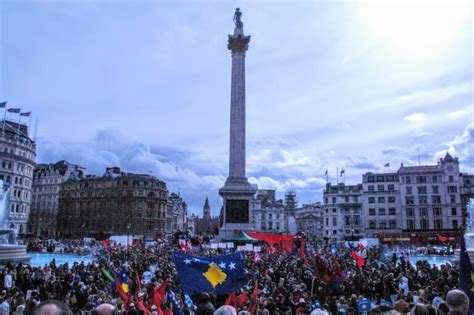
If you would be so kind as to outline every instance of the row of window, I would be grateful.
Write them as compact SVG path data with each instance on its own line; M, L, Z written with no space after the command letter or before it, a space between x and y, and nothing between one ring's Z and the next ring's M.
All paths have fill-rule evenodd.
M431 204L441 204L441 196L439 195L433 195L431 199ZM418 204L428 204L428 196L418 196ZM405 204L415 204L415 197L413 196L406 196L405 199ZM449 196L449 202L452 203L457 203L457 199L456 195L452 194L450 195Z
M427 217L428 215L428 208L424 207L420 207L419 209L419 213L420 217ZM438 217L442 215L440 207L434 207L432 210L433 216ZM414 217L415 213L415 209L410 207L406 209L407 217ZM451 214L452 216L456 216L458 212L457 210L458 209L454 207L452 208L451 209Z
M381 196L377 198L378 203L385 203L387 199L388 204L389 203L395 203L396 199L395 200L395 196L390 196L387 198L383 197L385 196ZM374 204L376 202L376 198L374 197L369 197L368 199L368 203L370 204Z
M22 149L16 149L16 150L12 148L4 147L3 150L0 147L0 151L2 151L5 153L13 154L14 155L18 155L28 159L33 160L35 159L35 156L29 152L21 150Z
M351 202L358 203L359 201L359 197L357 196L341 196L340 198L340 202L344 202L347 203ZM336 198L335 196L331 198L332 204L336 204L337 202L337 196ZM327 197L325 197L325 204L329 204L329 198Z
M396 176L392 175L385 175L387 176L381 175L370 175L367 177L367 181L370 182L376 182L393 181L397 181L398 179Z
M378 210L378 214L376 213L376 209L374 208L369 208L369 216L373 216L377 215L381 216L386 215L396 215L396 208L388 208L388 210L384 208L379 208Z
M427 230L425 229L430 229L429 221L427 219L423 219L419 220L419 227L416 227L416 221L412 219L408 219L407 222L407 229L422 229ZM444 228L442 219L435 219L433 222L433 226L432 228L437 230L442 229ZM453 229L457 229L459 228L457 220L452 220L451 223L451 228Z
M386 228L392 229L396 229L397 227L397 225L396 220L388 220L388 224L387 225L387 221L383 220L382 221L378 221L378 227L377 225L377 221L373 220L370 220L369 223L369 229L388 229Z
M385 185L381 184L377 185L377 191L385 191ZM395 189L395 188L394 184L388 184L387 186L387 190L390 191L394 191ZM373 185L368 185L368 191L375 191L375 186Z
M406 184L410 184L414 183L418 184L422 184L430 182L433 183L441 183L442 181L442 176L440 175L425 176L423 175L419 175L415 176L404 176L402 181ZM454 178L453 174L448 176L448 181L450 182L454 182Z
M29 188L30 182L31 181L27 178L25 178L18 176L13 176L13 184L23 186ZM11 184L12 182L12 178L10 175L6 175L0 174L0 180L4 181L6 183Z

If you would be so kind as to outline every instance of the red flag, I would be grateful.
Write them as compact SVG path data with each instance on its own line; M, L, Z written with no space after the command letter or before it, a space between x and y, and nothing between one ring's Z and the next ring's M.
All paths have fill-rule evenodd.
M361 250L364 249L364 245L362 243L358 243L359 250L360 248Z
M303 259L304 258L304 254L305 242L303 234L300 238L300 248L298 250L298 254L300 259Z
M246 300L247 296L246 292L244 291L243 290L239 297L238 301L238 305L237 305L239 308L245 305Z
M107 239L107 240L102 241L102 245L106 248L108 248L110 245L110 240Z
M137 287L140 292L141 289L141 283L139 275L137 271L136 270L135 275L136 279L135 279Z
M164 296L166 291L167 285L167 281L166 281L162 283L159 288L154 287L153 290L151 302L159 309L161 304L164 299Z
M135 296L135 303L138 309L144 311L142 312L146 315L151 315L151 313L144 305L143 301L137 296Z
M233 305L234 303L235 296L235 292L233 292L230 294L229 295L225 302L225 305Z
M352 253L352 258L357 261L356 262L360 269L361 268L363 267L365 262L364 261L364 260L357 252L353 250Z
M448 237L442 236L443 235L438 235L438 237L439 241L443 242L443 243L448 241Z
M256 307L258 303L258 281L256 281L255 284L255 286L251 296L251 299L252 303L248 311L249 311L249 313L253 315L256 309Z

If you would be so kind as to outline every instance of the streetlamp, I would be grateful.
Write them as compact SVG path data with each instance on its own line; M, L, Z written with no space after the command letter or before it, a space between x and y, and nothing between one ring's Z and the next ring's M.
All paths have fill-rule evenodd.
M128 247L130 243L129 242L130 233L131 223L128 223L127 226L127 247Z

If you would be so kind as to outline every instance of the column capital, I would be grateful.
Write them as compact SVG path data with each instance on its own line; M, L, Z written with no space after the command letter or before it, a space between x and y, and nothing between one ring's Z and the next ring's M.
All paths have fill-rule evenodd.
M249 42L250 42L250 36L245 36L240 34L234 35L228 35L228 49L233 53L231 54L240 53L244 53L247 51Z

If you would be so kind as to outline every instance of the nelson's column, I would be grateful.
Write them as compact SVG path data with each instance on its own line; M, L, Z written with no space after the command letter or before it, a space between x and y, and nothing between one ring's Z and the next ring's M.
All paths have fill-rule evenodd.
M246 152L245 145L245 56L251 36L245 36L243 30L243 24L241 20L242 13L237 7L234 17L234 21L235 25L234 34L228 36L228 48L231 52L232 60L231 87L230 134L229 169L229 174L224 186L219 191L224 203L223 220L223 225L221 229L220 237L225 237L233 234L235 230L254 230L250 220L250 202L257 189L256 185L252 185L249 183L245 173L246 164L245 159Z

